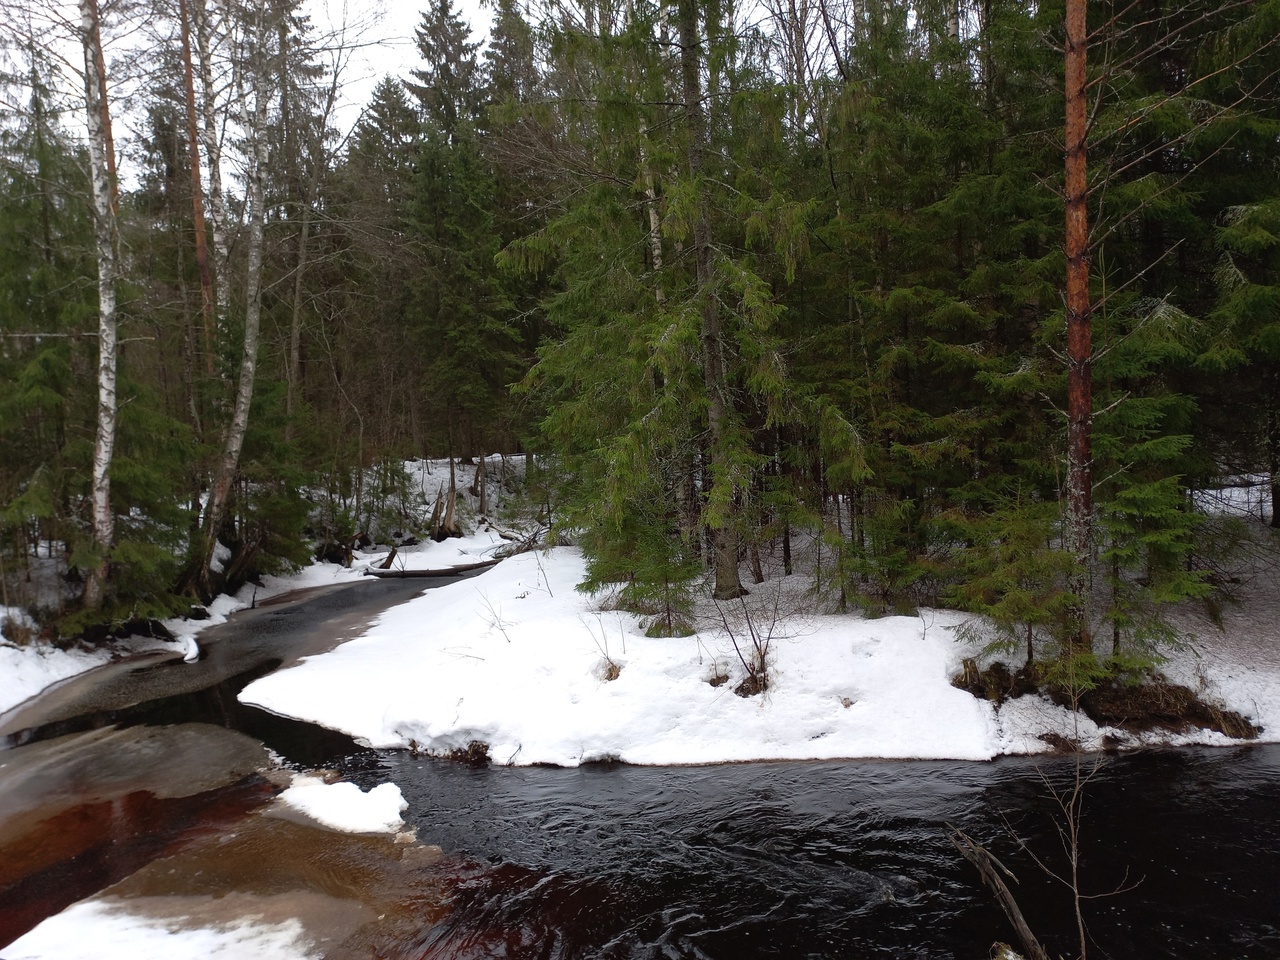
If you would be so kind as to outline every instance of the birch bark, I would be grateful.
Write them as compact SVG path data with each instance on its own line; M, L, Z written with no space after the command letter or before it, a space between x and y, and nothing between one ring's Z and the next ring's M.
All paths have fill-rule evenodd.
M214 266L218 327L225 323L229 302L227 284L221 280L230 256L227 232L227 216L221 176L221 143L218 133L216 92L213 77L213 30L204 0L194 0L192 10L195 25L201 85L204 128L203 133L206 163L208 167L208 211L215 256Z
M87 575L84 598L86 607L97 610L102 604L109 572L109 552L114 542L114 525L110 499L110 469L114 452L117 416L117 309L115 285L119 270L116 249L117 222L114 201L115 192L110 109L106 96L104 61L101 48L100 13L96 0L79 0L79 13L85 65L85 99L99 300L99 332L98 397L91 491L93 540L99 558Z
M244 338L237 390L232 414L208 499L204 524L205 541L200 573L201 592L208 593L211 582L210 563L225 517L232 485L238 471L255 384L261 313L261 280L264 256L266 143L269 72L266 32L263 26L266 11L258 10L258 21L253 30L248 60L253 97L248 96L241 81L239 95L243 117L248 134L248 165L246 173L247 219Z

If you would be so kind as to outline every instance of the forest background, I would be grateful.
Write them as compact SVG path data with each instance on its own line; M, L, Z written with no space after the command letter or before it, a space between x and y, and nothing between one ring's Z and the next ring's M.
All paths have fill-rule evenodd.
M1219 602L1231 585L1223 569L1242 532L1196 509L1202 492L1241 482L1265 489L1273 526L1280 508L1280 2L1221 3L807 0L560 3L496 0L483 48L448 0L424 10L416 33L421 69L382 81L349 134L333 122L350 37L320 32L291 0L80 0L77 11L0 3L0 601L50 637L178 613L257 574L406 530L404 459L525 453L530 508L555 539L573 539L587 555L587 588L614 587L619 605L647 615L652 635L683 634L697 593L732 599L771 569L812 577L819 602L881 614L943 604L983 615L985 637L1079 678L1142 668L1178 638L1160 611L1181 600ZM455 532L451 490L426 534ZM52 597L36 587L51 566L63 584ZM84 60L62 60L68 40Z

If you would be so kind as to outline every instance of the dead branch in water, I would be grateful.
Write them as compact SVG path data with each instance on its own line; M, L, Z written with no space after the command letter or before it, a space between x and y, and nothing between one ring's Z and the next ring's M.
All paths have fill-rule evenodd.
M1030 960L1050 960L1049 956L1030 929L1013 895L1002 877L1002 873L1017 882L1016 877L987 850L962 831L948 822L949 840L963 856L977 868L984 882L993 892L1012 925Z

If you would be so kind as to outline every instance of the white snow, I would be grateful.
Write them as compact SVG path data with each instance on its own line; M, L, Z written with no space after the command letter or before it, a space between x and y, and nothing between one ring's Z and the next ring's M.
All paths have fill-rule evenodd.
M162 622L174 637L173 643L146 637L133 637L113 644L111 649L61 649L39 641L22 643L7 634L33 625L20 608L0 607L0 715L59 682L123 657L160 651L181 652L186 662L194 662L200 656L196 636L209 626L226 622L232 614L270 597L300 589L354 581L362 577L362 571L327 563L316 563L292 575L263 577L263 586L247 585L234 595L220 595L208 607L210 618L200 621L176 617Z
M380 748L401 747L439 754L484 741L495 763L572 765L607 758L642 764L690 764L762 759L871 757L980 759L1050 749L1039 734L1056 733L1096 746L1104 733L1138 742L1117 731L1103 730L1036 696L995 707L950 685L965 651L951 629L963 619L956 613L926 610L920 617L772 616L766 588L758 588L753 623L758 633L770 631L770 689L760 697L735 697L733 687L746 673L723 626L708 621L694 638L648 639L635 616L597 610L598 602L573 590L584 574L582 557L572 548L516 556L474 578L432 591L383 615L363 637L248 685L241 700L344 731ZM1280 709L1238 701L1229 675L1213 692L1272 731L1280 728ZM1175 742L1225 742L1218 734L1179 736ZM741 613L733 632L741 646L751 641ZM717 688L707 681L718 672L732 676ZM606 680L610 661L618 668L617 680Z
M21 612L0 606L0 715L57 682L108 662L111 658L109 653L102 651L63 650L40 642L33 642L20 646L9 642L3 632L5 621L12 617L12 622L20 623Z
M294 776L292 785L278 796L276 803L293 809L334 830L353 833L394 833L403 826L402 814L408 805L395 783L383 783L364 793L356 784L347 782L327 783L316 775L299 774Z
M428 540L412 546L397 548L388 570L395 571L436 569L443 570L453 567L464 567L491 559L501 547L508 545L493 528L486 526L459 538L451 538L438 543ZM357 575L364 575L367 569L379 568L389 555L389 550L354 551L353 567Z
M647 639L638 617L601 610L601 599L576 593L584 562L574 549L562 548L517 556L465 582L441 587L384 614L363 637L249 685L241 699L274 711L343 730L373 745L445 753L481 740L497 763L570 765L611 757L635 763L703 763L760 759L861 757L981 759L1050 749L1043 736L1065 736L1095 747L1107 736L1122 742L1221 743L1225 738L1206 731L1138 738L1097 726L1039 697L1024 697L997 708L949 685L968 650L954 636L963 616L946 610L884 619L806 614L803 575L757 586L746 610L727 606L728 631L716 610L703 607L695 637ZM1230 622L1226 632L1198 620L1187 627L1197 641L1164 667L1170 678L1264 727L1264 740L1280 732L1280 656L1273 655L1270 625ZM281 593L357 580L391 553L385 548L357 551L351 567L319 562L291 576L273 577L212 602L208 621L167 621L186 660L198 658L197 634L243 608ZM473 481L475 466L458 466L459 509L472 532L462 538L400 546L389 563L392 570L440 569L489 559L509 543L498 527L475 515L477 503L464 490ZM105 662L107 655L0 644L0 712L55 681ZM761 696L738 698L732 690L745 673L732 640L748 654L752 628L773 634L769 646L770 689ZM403 510L406 516L426 512L449 478L446 463L418 461L405 464L411 478ZM505 477L519 477L522 460L488 459L490 507L501 509ZM1239 493L1257 486L1242 484L1222 492L1217 512L1242 512ZM1242 610L1280 616L1280 597L1243 603ZM729 682L713 688L708 680L727 673Z
M481 740L496 763L575 765L604 758L643 764L693 764L767 759L906 758L985 760L1004 754L1045 752L1061 736L1098 749L1106 737L1128 743L1227 744L1227 737L1208 731L1136 737L1097 724L1035 695L1009 701L998 708L950 685L969 649L955 637L963 614L927 610L912 618L813 614L803 575L757 585L745 603L700 607L696 636L648 639L641 618L607 609L607 598L577 593L585 566L578 550L559 548L515 556L472 578L440 587L384 613L363 636L249 684L242 701L347 732L375 746L444 754ZM319 956L299 922L257 913L228 921L148 915L143 906L108 897L75 904L3 950L6 960L82 956L91 941L95 958L251 957L278 960ZM1269 564L1244 586L1244 603L1223 609L1224 631L1193 610L1183 611L1181 627L1194 641L1163 667L1169 677L1264 727L1263 740L1280 740L1280 653L1274 641L1280 594ZM407 805L397 786L388 782L363 793L356 785L299 774L271 807L272 815L305 816L335 831L395 834ZM207 621L167 623L190 658L200 630L253 603L285 592L355 580L389 554L385 549L357 553L352 569L322 562L214 602ZM0 712L54 681L106 661L107 655L0 644ZM494 527L471 520L468 537L398 548L391 569L436 569L486 560L507 542ZM734 645L750 656L752 634L768 639L769 691L741 698L733 690L746 673ZM415 475L423 496L434 495L442 470L420 462ZM1233 489L1222 494L1223 511L1254 512ZM4 611L21 628L21 611Z
M388 551L356 552L352 568L320 561L288 576L263 576L261 586L247 584L234 595L221 595L208 605L209 619L198 621L176 617L162 622L175 638L172 644L145 638L115 644L111 650L63 650L41 642L20 644L3 629L7 620L25 628L32 624L20 608L0 607L0 714L7 711L58 682L103 665L122 656L165 649L182 653L186 663L199 659L198 633L211 626L224 623L235 613L275 596L299 590L351 582L364 578L366 568L385 559ZM398 550L392 569L426 569L468 565L491 557L493 551L506 543L495 531L483 528L464 538L455 538L441 543L427 542Z
M148 638L135 638L115 644L111 650L64 650L39 642L24 643L4 631L7 620L21 628L34 626L22 608L0 606L0 715L56 683L124 656L160 650L180 652L187 663L199 660L198 636L205 628L226 622L232 614L272 597L299 590L351 582L365 577L367 569L387 559L389 548L377 548L355 552L351 567L325 562L315 563L289 575L262 577L261 585L247 584L234 595L222 594L207 606L209 618L198 621L177 617L162 622L174 637L172 645ZM471 564L488 559L507 542L486 520L476 517L465 488L473 482L477 465L458 464L455 478L459 491L459 511L471 533L439 543L428 541L398 548L390 570L440 569ZM448 480L448 461L417 460L404 463L409 479L411 502L405 504L406 513L428 513L435 496ZM75 594L60 576L55 545L44 544L38 557L30 558L35 592L31 599L39 605L53 605L61 594L72 600ZM503 480L520 478L525 460L492 455L485 460L489 479L486 490L490 504L498 510L507 496ZM212 566L221 571L232 553L223 543L216 544Z
M302 923L293 919L271 924L251 916L210 927L188 927L179 920L130 913L128 901L104 899L80 902L51 917L4 949L5 960L46 960L91 957L95 960L240 960L319 960L322 954L313 950L303 935Z
M230 560L232 556L232 550L220 541L215 543L215 545L209 564L209 569L214 572L220 574L224 572L226 562Z
M1193 498L1198 509L1210 515L1226 516L1266 523L1270 522L1271 508L1271 485L1269 476L1260 474L1223 477L1220 486L1193 491Z
M183 661L189 663L198 661L200 654L200 648L193 635L180 635L176 639L183 644Z

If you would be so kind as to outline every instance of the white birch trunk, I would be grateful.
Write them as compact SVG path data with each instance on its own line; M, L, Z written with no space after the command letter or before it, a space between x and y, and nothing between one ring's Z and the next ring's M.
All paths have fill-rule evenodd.
M225 517L232 484L236 475L249 420L249 415L255 384L261 312L261 278L264 258L266 137L268 68L265 34L260 21L256 28L248 68L252 76L253 90L252 112L242 83L239 90L242 112L247 120L249 161L246 177L248 208L245 292L246 303L243 349L234 408L208 501L204 526L205 536L202 577L205 587L209 585L209 563Z
M650 229L649 236L650 250L654 275L660 276L664 265L662 225L654 173L650 163L644 139L648 131L642 126L641 131L640 158L643 175L645 202ZM655 299L660 304L665 303L665 293L660 281L655 288Z
M97 66L102 62L97 0L80 0L79 7L85 64L85 99L99 296L99 345L97 422L92 469L92 518L94 543L100 555L100 562L88 573L84 601L87 608L96 609L102 604L108 572L108 553L114 541L114 526L110 503L110 469L114 450L117 415L117 329L115 284L118 273L115 240L117 229L113 203L112 164L107 145L111 142L109 106L105 97L105 78Z

